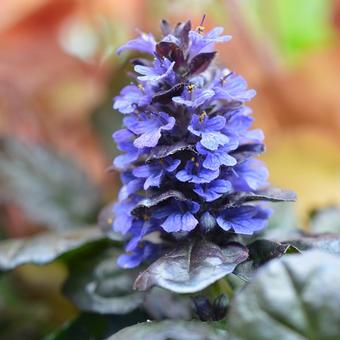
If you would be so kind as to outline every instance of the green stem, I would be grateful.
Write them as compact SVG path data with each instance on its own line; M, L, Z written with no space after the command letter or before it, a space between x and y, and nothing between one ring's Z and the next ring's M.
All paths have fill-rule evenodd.
M227 278L220 279L217 283L219 287L220 293L224 293L229 297L227 298L232 299L234 295L234 293L233 289L230 284Z
M226 277L222 279L221 279L213 284L204 291L211 301L212 301L218 296L223 293L224 294L226 294L229 299L232 299L234 295L234 291L233 288L229 282L229 281Z

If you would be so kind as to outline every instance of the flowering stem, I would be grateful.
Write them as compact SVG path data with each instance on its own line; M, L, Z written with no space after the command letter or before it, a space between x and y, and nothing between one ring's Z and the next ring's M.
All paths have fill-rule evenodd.
M130 41L117 50L118 54L130 49L149 54L153 59L139 59L134 62L134 77L139 82L126 85L115 99L114 108L124 114L123 128L115 132L113 137L123 154L116 157L113 164L121 173L122 185L118 201L114 206L113 231L130 236L125 245L126 254L119 257L118 264L124 268L134 268L146 261L150 261L165 253L167 245L146 239L149 234L158 233L161 239L184 240L193 245L198 233L202 239L217 245L224 232L239 234L251 234L265 227L271 211L258 205L246 204L247 200L239 198L267 187L268 171L256 158L264 149L262 132L258 130L250 130L252 121L250 108L244 105L255 96L255 91L248 88L244 78L226 69L219 68L213 63L216 53L214 44L230 41L231 37L223 34L223 28L217 27L208 32L204 32L204 16L198 30L192 30L190 21L178 25L173 29L163 21L162 28L164 36L158 43L151 34L141 33L140 37ZM229 277L217 285L217 289L233 295ZM177 248L177 242L170 241L170 247ZM146 209L148 218L143 217Z
M221 294L223 294L227 295L229 299L232 299L234 295L234 291L232 287L228 281L227 278L223 278L216 282L212 285L206 290L206 294L208 295L211 300L213 300L218 296Z
M234 295L234 291L232 287L229 283L227 278L220 279L217 283L219 287L219 289L221 293L225 293L228 297L230 299L232 299Z

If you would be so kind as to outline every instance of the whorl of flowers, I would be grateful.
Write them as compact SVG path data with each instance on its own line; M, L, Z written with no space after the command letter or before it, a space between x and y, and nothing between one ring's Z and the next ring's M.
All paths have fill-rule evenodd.
M240 76L215 64L215 44L227 42L232 38L223 34L223 28L217 27L206 33L202 24L192 31L190 21L178 24L173 30L165 20L161 25L163 36L158 43L151 34L143 34L119 48L118 54L126 50L137 50L151 57L133 60L134 74L132 83L123 88L114 101L114 108L124 115L123 123L124 128L114 133L113 137L123 154L115 158L114 165L121 173L122 187L114 209L115 219L113 225L114 230L126 236L125 254L121 255L117 263L123 267L130 268L159 255L164 251L179 242L194 238L205 238L217 244L237 234L250 235L265 227L270 211L259 205L240 199L243 193L255 193L267 185L268 172L263 163L254 158L264 150L262 130L250 130L253 121L250 108L244 105L255 96L255 91L248 88L245 80Z

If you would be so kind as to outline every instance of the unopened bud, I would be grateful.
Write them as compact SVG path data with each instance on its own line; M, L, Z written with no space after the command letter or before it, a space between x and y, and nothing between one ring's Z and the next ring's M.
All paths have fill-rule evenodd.
M197 296L192 299L195 306L195 310L197 315L201 321L208 321L213 319L213 315L214 313L213 308L210 302L207 297L203 296Z
M205 212L200 218L200 225L201 229L204 233L208 233L213 230L216 225L216 221L215 217L208 212Z
M226 315L228 309L229 303L228 299L225 294L221 294L215 299L213 305L214 321L217 321L223 319Z

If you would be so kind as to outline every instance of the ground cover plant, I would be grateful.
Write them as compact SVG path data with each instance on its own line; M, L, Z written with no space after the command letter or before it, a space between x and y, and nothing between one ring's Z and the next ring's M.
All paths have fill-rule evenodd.
M223 34L223 28L218 27L206 32L203 21L195 28L189 21L172 26L164 19L161 23L161 38L157 41L152 34L143 33L117 50L120 54L132 49L142 55L132 60L131 82L115 97L113 107L124 115L122 128L112 135L122 153L114 159L112 169L120 172L122 184L117 201L101 210L97 225L70 230L63 228L26 239L3 241L0 245L0 269L6 271L27 263L42 265L58 259L66 263L69 271L62 291L82 312L78 317L49 335L48 339L330 339L339 339L340 331L339 293L337 287L340 277L340 239L337 228L339 212L336 208L317 211L311 216L309 233L299 230L285 206L296 199L294 192L271 187L267 180L269 171L257 157L265 151L263 131L251 128L253 121L251 109L246 105L256 94L241 76L220 65L222 61L217 59L216 44L228 42L232 37ZM95 210L96 206L89 198L97 193L84 180L80 185L89 200L89 208L77 217L81 222L82 216ZM2 166L10 170L11 162L9 158ZM20 149L18 145L9 143L6 147Z

